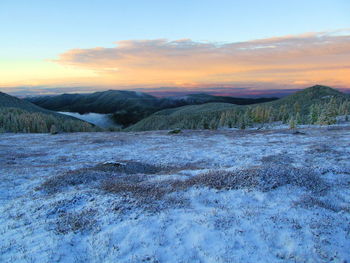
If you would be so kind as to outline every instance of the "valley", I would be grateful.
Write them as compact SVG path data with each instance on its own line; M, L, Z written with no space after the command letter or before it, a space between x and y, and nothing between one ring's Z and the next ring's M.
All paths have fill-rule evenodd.
M241 98L217 96L206 94L192 94L176 98L157 98L145 93L130 91L111 90L87 94L64 94L56 96L47 96L33 97L22 100L0 92L0 108L3 112L0 121L0 132L33 132L38 133L50 131L52 126L59 132L100 131L106 130L115 131L137 131L183 129L209 129L214 130L226 128L243 129L259 126L269 126L273 123L280 122L294 128L299 125L328 125L337 123L337 116L348 116L350 112L350 96L330 87L320 85L316 85L279 99L273 98ZM28 128L27 122L33 122L32 126ZM16 122L11 121L18 118ZM68 121L63 122L57 119Z
M114 121L113 122L112 115L110 114L92 113L88 113L82 114L75 112L60 112L58 113L62 114L75 117L75 118L80 119L87 122L95 125L99 127L104 129L113 128L119 128L122 126Z

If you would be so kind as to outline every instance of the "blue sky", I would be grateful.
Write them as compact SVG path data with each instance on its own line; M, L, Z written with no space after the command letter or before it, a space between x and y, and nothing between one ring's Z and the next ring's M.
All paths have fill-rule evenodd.
M99 46L110 47L114 41L130 39L151 39L164 38L172 40L186 38L198 41L218 41L233 42L308 32L316 32L350 27L350 1L343 0L293 1L214 1L203 0L193 1L136 1L130 0L126 1L66 0L21 0L0 0L0 9L1 56L14 58L55 56L60 52L73 48L86 48Z
M35 61L39 63L56 58L61 54L72 49L86 49L98 47L113 48L116 42L126 40L145 40L160 39L175 40L188 38L195 42L230 43L290 35L296 35L308 32L322 32L350 28L350 1L342 0L327 1L323 0L265 1L250 0L244 1L210 1L206 0L168 1L150 1L72 0L0 0L0 30L1 34L0 51L0 58L3 62L2 70L5 62L11 63L13 67L28 64Z

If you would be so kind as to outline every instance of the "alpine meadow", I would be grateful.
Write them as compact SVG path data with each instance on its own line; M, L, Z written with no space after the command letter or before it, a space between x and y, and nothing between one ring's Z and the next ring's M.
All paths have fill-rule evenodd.
M156 263L309 263L350 262L350 2L344 0L276 1L181 0L175 1L113 0L87 1L2 0L0 6L0 157L0 262L71 263L139 263L143 262Z

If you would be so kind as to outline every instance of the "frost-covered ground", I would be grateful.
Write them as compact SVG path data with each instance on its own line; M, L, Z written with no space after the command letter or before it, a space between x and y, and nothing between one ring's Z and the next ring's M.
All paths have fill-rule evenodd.
M187 131L174 135L168 135L166 131L137 133L84 133L51 135L45 134L0 134L0 262L350 262L350 127L302 128L298 134L287 130L241 131Z

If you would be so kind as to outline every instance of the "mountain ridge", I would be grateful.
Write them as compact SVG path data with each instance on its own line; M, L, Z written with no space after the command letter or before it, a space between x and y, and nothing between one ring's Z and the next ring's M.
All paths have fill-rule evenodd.
M190 94L185 97L182 96L178 98L174 97L164 98L158 98L149 94L134 91L116 90L109 90L105 91L85 94L65 94L53 96L44 96L27 98L27 100L41 107L52 110L59 111L77 112L81 114L93 112L96 113L103 113L107 114L112 113L115 122L127 126L131 125L160 110L168 108L174 108L187 105L208 103L211 102L219 102L235 104L248 104L259 103L273 100L277 98L259 98L255 99L247 98L239 98L223 96L215 96L208 94Z
M264 103L249 105L221 105L205 104L192 106L192 108L180 107L169 110L163 110L155 113L126 129L128 131L136 131L179 128L184 129L216 129L222 127L236 127L244 128L255 123L263 123L277 121L287 122L295 119L296 123L315 123L317 122L327 124L334 122L336 113L348 113L350 110L350 96L327 86L315 85L280 99Z

